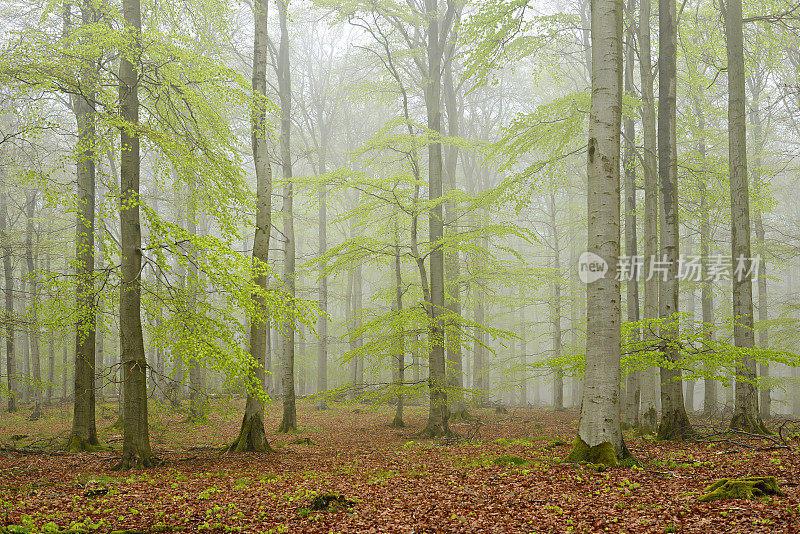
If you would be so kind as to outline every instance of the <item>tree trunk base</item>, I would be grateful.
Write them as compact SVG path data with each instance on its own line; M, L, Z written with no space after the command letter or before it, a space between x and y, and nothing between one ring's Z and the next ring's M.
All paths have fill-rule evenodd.
M657 439L661 441L679 441L694 438L696 434L690 423L687 415L684 410L677 410L662 414L662 419L660 425L658 426Z
M43 415L42 408L41 404L39 404L34 406L34 409L30 416L29 415L28 421L37 421L42 418Z
M763 423L760 416L756 415L754 416L743 411L739 411L734 414L729 426L730 430L739 430L750 433L767 435L772 434Z
M451 421L467 421L471 419L471 417L466 406L460 405L455 408L450 414L449 419Z
M67 443L65 450L68 452L78 453L79 452L97 452L107 450L107 447L101 446L96 437L86 439L76 434L72 434Z
M203 414L191 413L187 417L187 418L184 422L189 424L196 425L204 425L209 421L207 416Z
M9 400L7 410L8 413L14 413L18 411L18 408L12 394L12 398Z
M656 409L652 407L650 409L642 414L641 422L639 428L641 434L646 435L655 433L658 427L658 421Z
M156 467L164 463L151 453L149 454L143 454L139 452L135 452L124 454L119 464L118 464L110 469L113 471L135 469L140 469Z
M401 417L397 416L395 416L391 424L390 423L390 427L395 428L405 428L405 426L404 422Z
M275 452L268 443L265 433L263 420L260 414L249 416L245 415L238 437L229 447L229 452Z
M622 460L632 460L634 459L623 440L621 454L618 455L613 445L609 442L604 442L592 447L585 443L580 436L577 436L573 444L573 448L565 460L567 462L576 463L585 462L606 467L610 467L618 465Z
M280 425L277 430L278 433L293 433L297 432L296 419L292 418L288 418L284 417Z
M438 423L429 422L425 429L422 430L418 435L419 438L424 439L433 439L439 437L449 437L454 434L445 420L444 422Z
M320 411L324 411L328 409L329 408L327 404L324 400L319 400L315 406L315 410Z

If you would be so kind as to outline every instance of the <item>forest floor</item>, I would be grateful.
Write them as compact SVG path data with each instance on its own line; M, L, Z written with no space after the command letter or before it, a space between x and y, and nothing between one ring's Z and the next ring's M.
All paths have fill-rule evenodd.
M185 415L153 411L151 437L156 454L165 462L160 468L122 472L110 470L120 457L121 437L113 427L113 405L103 405L97 414L104 441L113 447L110 452L71 454L56 451L69 431L71 404L49 406L45 419L29 423L23 414L0 413L0 525L22 525L1 531L34 532L109 532L113 530L206 532L421 533L470 532L527 533L799 532L800 528L800 457L796 435L788 448L773 448L775 441L740 435L715 435L715 443L659 443L626 434L626 443L641 464L637 467L617 467L601 471L591 466L562 463L576 432L578 413L510 408L504 415L488 408L471 410L476 420L451 424L454 431L474 439L447 444L417 438L425 422L425 406L407 407L404 429L389 428L394 410L388 406L345 405L318 412L308 400L298 406L299 433L287 435L267 432L275 453L255 454L220 452L237 434L243 402L237 400L216 402L208 423L197 426L184 423ZM762 500L728 500L700 503L697 496L718 478L752 475L775 476L785 495ZM310 510L314 497L335 492L350 501L332 510ZM279 426L280 405L269 406L268 429Z

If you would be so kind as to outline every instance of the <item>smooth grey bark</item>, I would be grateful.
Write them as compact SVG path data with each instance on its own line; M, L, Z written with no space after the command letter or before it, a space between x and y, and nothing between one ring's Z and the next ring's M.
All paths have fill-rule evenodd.
M664 345L664 357L671 362L676 362L680 355L672 342L677 338L679 325L675 315L678 311L678 262L679 258L677 144L676 136L677 34L677 16L675 0L659 0L659 91L657 132L658 142L658 167L660 191L660 260L668 262L668 269L665 277L660 280L659 291L659 317L664 321L660 330L660 336ZM681 440L694 434L685 410L680 368L662 367L660 371L662 416L657 435L660 440Z
M20 395L16 369L15 341L14 284L12 257L12 249L9 232L10 221L8 213L8 193L4 188L0 193L0 239L2 247L4 276L5 302L4 317L6 340L6 369L9 392L7 410L10 414L18 410L17 402Z
M91 450L99 445L97 436L95 406L96 345L95 266L95 188L96 176L95 161L96 155L93 149L95 134L94 103L94 92L90 89L85 97L77 94L73 104L78 130L77 194L78 208L76 215L76 317L73 423L66 450L75 451ZM96 21L96 13L89 1L81 6L82 24L87 25ZM86 83L90 81L91 72L88 68L83 71Z
M627 116L623 122L624 144L623 166L624 172L624 207L625 255L632 259L638 255L636 208L636 168L635 139L635 124L632 116ZM626 391L623 418L623 425L630 428L639 428L640 382L640 371L631 369L626 378ZM634 60L634 19L631 19L626 28L626 35L624 65L624 90L627 95L635 96L633 84ZM626 313L628 323L640 320L639 295L639 273L634 272L626 282ZM635 12L636 0L628 0L626 10L631 14ZM632 333L633 341L638 341L640 334L638 330Z
M130 37L129 49L120 56L119 75L120 108L122 119L128 124L121 129L120 186L121 271L122 277L120 292L120 339L124 404L122 457L118 468L148 467L154 465L155 459L150 448L148 417L146 363L141 320L141 294L142 240L140 222L140 141L137 129L139 125L139 103L138 94L139 74L138 67L141 54L141 11L140 0L123 0L122 9L126 32Z
M33 405L33 410L29 418L32 422L39 419L43 416L41 380L41 360L39 347L40 335L40 328L38 318L38 273L34 256L34 246L33 242L34 232L34 220L37 195L35 190L28 190L26 194L26 262L29 291L30 324L28 328L30 347L31 372L33 383L31 390Z
M451 434L448 423L449 413L447 401L444 336L444 326L441 322L445 307L444 268L444 252L440 246L430 252L430 308L429 312L430 328L429 384L430 398L428 422L422 436L433 437ZM428 19L427 38L427 84L425 88L425 103L428 129L441 134L441 76L442 52L438 4L436 0L425 0L425 13ZM442 170L442 146L440 142L431 142L428 148L429 200L441 199L443 189ZM431 210L429 216L429 243L439 243L443 238L443 211L441 203L437 203Z
M651 272L651 259L655 258L658 251L658 206L657 139L654 88L654 73L651 55L651 2L641 2L638 32L642 106L641 111L642 116L644 200L644 238L643 243L646 275L644 284L643 319L658 319L658 278ZM640 377L641 429L642 433L652 433L657 429L658 421L657 407L658 387L656 376L658 372L657 368L651 367L643 371ZM654 335L648 329L644 334L646 340L654 341Z
M252 86L254 97L258 99L251 116L251 143L256 175L256 213L253 246L253 264L256 271L255 283L262 292L267 290L267 274L265 269L268 264L271 232L271 212L272 174L267 144L266 115L266 85L268 26L268 0L255 0L253 5L254 17L254 34L252 76ZM254 294L253 299L262 317L250 317L250 356L256 363L247 392L245 410L239 434L230 447L231 451L253 451L264 452L271 449L266 438L264 422L264 401L256 392L265 387L266 360L269 347L269 323L265 295Z
M284 252L284 284L291 298L295 298L296 274L295 269L296 251L293 210L293 196L291 150L291 76L289 58L289 41L287 19L288 2L278 0L280 32L280 41L277 70L280 102L280 149L282 169L282 176L285 181L283 193L283 203L282 212L284 227L283 232L286 240ZM297 431L294 377L295 353L295 326L292 320L286 326L286 333L283 345L283 374L282 379L283 401L283 416L278 431L283 433Z
M623 5L621 0L591 3L591 35L592 73L587 166L587 211L588 215L587 250L606 261L609 275L587 284L587 319L586 370L578 434L568 460L612 464L629 455L622 436L620 412L620 333L621 301L620 284L615 276L620 250L620 136L622 101L622 39Z
M726 28L726 44L728 64L728 92L729 168L731 208L731 248L734 271L732 278L733 293L734 337L735 346L746 350L754 347L752 281L749 269L751 261L749 189L747 163L746 107L743 41L742 0L729 0L724 13ZM737 362L737 377L735 389L734 412L729 428L758 433L768 433L759 414L757 387L751 382L756 376L756 362L744 354ZM744 269L737 275L737 265L744 265Z

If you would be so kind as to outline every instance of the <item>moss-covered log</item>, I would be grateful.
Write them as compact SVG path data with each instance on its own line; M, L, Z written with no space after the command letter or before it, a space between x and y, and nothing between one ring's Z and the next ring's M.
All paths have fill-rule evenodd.
M720 479L705 489L705 493L697 499L701 502L708 502L726 499L763 499L770 496L781 496L783 493L778 486L775 477L758 477L754 476L737 479L727 478Z

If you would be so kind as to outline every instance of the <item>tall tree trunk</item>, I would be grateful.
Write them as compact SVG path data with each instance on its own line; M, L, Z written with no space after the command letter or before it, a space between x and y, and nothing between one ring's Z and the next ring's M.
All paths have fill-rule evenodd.
M438 247L430 253L430 335L429 377L430 399L428 423L422 434L429 437L448 435L451 433L448 424L449 412L447 402L445 362L444 327L441 323L444 312L444 253L442 247ZM440 41L440 28L438 4L437 0L425 0L425 10L428 21L427 35L428 83L425 89L425 101L428 127L432 132L441 133L441 77L442 49ZM442 173L442 146L440 142L431 142L428 147L429 199L433 202L441 197L443 188ZM443 238L443 211L441 203L436 202L429 215L429 243L439 243Z
M732 277L733 295L733 314L736 319L734 327L734 345L744 349L754 348L753 316L750 232L749 191L747 164L745 74L743 46L742 0L729 0L725 14L728 68L728 110L730 190L731 200L731 241L734 272ZM742 356L737 365L734 414L730 424L730 428L758 433L767 433L759 413L757 387L751 382L756 376L756 361L747 356Z
M659 91L658 114L658 164L660 188L660 212L661 260L668 262L666 277L661 279L659 289L659 317L664 321L660 333L662 340L669 344L678 336L679 324L675 315L678 311L678 280L677 276L679 252L678 229L678 198L676 120L676 61L677 33L676 6L674 0L659 0ZM662 367L660 372L662 417L658 430L658 438L664 440L681 440L693 434L684 405L680 368ZM667 346L664 355L670 362L676 362L680 355L674 346Z
M609 266L606 276L587 284L587 322L586 373L578 434L567 461L582 461L610 465L629 455L622 436L620 413L620 324L621 306L620 282L614 277L620 251L620 170L619 165L622 98L622 39L623 5L621 0L591 3L592 73L587 172L588 251L600 257Z
M189 372L189 404L187 422L194 424L201 424L207 421L207 413L208 407L205 388L205 371L200 360L193 354L189 354L189 361L190 365ZM194 325L196 321L199 282L198 261L198 248L191 243L191 256L186 281L187 297L188 301L187 306L189 312L191 335L194 335ZM188 188L187 233L193 236L198 236L198 214L195 207L196 187L194 178L190 176Z
M758 346L763 350L769 349L769 330L768 323L769 315L768 311L766 265L765 256L768 249L766 244L763 220L760 206L756 206L753 210L753 227L755 234L757 251L760 259L757 278L758 300L757 308L759 325L758 336ZM761 192L763 185L761 170L762 164L761 152L763 148L762 123L760 108L760 98L761 84L753 82L752 103L750 113L755 154L754 165L751 171L753 179L753 187L757 195ZM769 373L769 367L767 361L759 364L759 374L763 381L759 394L759 409L762 420L770 419L771 415L771 389L768 381Z
M636 226L636 183L635 124L632 116L627 116L624 121L623 127L624 135L624 150L623 167L624 171L625 211L624 217L625 231L625 254L631 261L631 265L636 264L633 260L638 254L638 249ZM634 369L629 371L626 380L626 392L623 419L623 425L632 428L639 428L640 382L640 372ZM634 97L633 79L634 65L634 22L632 18L626 29L624 84L625 93ZM640 320L639 297L639 277L641 273L634 269L626 282L626 301L627 321L634 322ZM636 6L636 0L627 0L627 10L632 16ZM638 341L640 334L638 330L632 333L634 343Z
M4 320L6 333L6 369L9 393L7 410L10 414L18 410L17 402L19 397L19 386L17 380L15 350L14 283L12 259L12 247L9 233L10 220L8 214L8 195L5 189L0 192L0 239L2 243L4 276L5 302Z
M694 332L696 323L696 290L694 285L688 285L687 290L687 305L686 310L689 317L692 332ZM694 395L696 383L695 380L685 380L685 392L684 396L685 402L685 407L688 413L693 413L695 410ZM687 246L687 255L692 258L693 252L693 239L689 239Z
M121 129L120 185L121 261L122 281L120 291L120 336L124 405L123 434L123 449L119 468L148 467L154 464L156 458L152 455L149 438L146 365L141 318L141 274L142 261L141 250L142 242L140 222L140 154L138 81L139 77L138 66L141 53L141 21L140 0L123 0L122 8L126 31L131 38L128 50L120 56L119 76L120 110L126 126Z
M68 388L68 342L69 341L65 340L62 350L62 395L61 400L66 401L69 395Z
M701 289L701 311L704 335L710 341L714 335L713 285L709 273L709 253L711 236L710 235L711 230L708 200L705 177L701 177L698 181L700 219L700 259L702 268L703 278ZM695 114L698 121L697 130L699 134L697 150L700 160L701 167L706 169L706 158L707 144L705 132L705 117L702 105L702 92L694 99ZM703 417L709 417L718 409L717 381L713 379L704 379ZM698 88L702 91L703 85Z
M644 258L647 272L645 277L643 315L645 320L653 320L658 318L658 279L651 270L651 260L655 258L658 251L658 185L656 143L657 136L654 91L654 78L651 54L651 2L642 1L640 5L640 16L638 28L642 107L641 109L644 150L643 164L644 184ZM654 432L658 425L657 403L658 387L656 376L659 370L653 366L642 371L640 383L641 417L641 431L646 434ZM648 328L644 335L646 339L653 341L654 337Z
M526 307L523 303L520 313L520 335L522 339L520 343L520 364L521 368L520 387L520 400L519 405L524 408L528 406L527 360L528 334L526 320ZM525 294L521 297L524 298Z
M449 382L452 387L450 403L451 409L450 418L460 421L469 417L463 394L464 384L461 320L462 309L460 281L459 250L449 246L444 259L445 264L446 304L448 314L452 318L447 322L446 345ZM460 134L459 127L459 112L453 75L453 67L456 35L453 31L451 42L447 43L448 52L444 67L443 85L444 89L444 101L447 120L448 135L452 138L458 138ZM446 150L444 174L444 189L446 193L457 189L457 179L456 175L458 156L458 146L450 145ZM448 239L456 238L458 232L458 210L455 202L446 202L444 206L444 232Z
M31 383L30 334L29 330L25 324L25 317L27 308L25 295L26 296L28 292L28 278L24 272L26 267L21 267L20 272L20 292L16 299L17 315L20 319L20 326L22 330L22 351L23 374L24 378L21 393L21 399L23 404L28 404L31 399Z
M94 103L94 92L90 90L85 99L81 94L75 98L74 107L79 134L78 145L79 158L77 165L77 196L79 201L76 223L76 320L73 423L67 447L68 451L80 451L91 450L99 445L97 434L95 408L96 341L95 272L94 244L95 224L95 153L93 149L95 134ZM81 7L83 25L93 24L97 17L91 3L87 1ZM84 77L90 82L91 71L86 68Z
M549 205L550 226L553 233L553 276L554 274L552 309L552 357L557 360L561 354L562 337L561 320L561 274L560 251L560 243L556 218L556 206L555 193L551 189L549 193L550 207ZM563 398L564 394L563 370L557 366L554 370L553 393L553 409L561 412L564 408Z
M397 337L395 353L396 385L398 392L395 416L391 424L392 427L400 428L405 426L403 419L404 396L401 391L404 386L405 378L405 350L404 337L405 333L402 324L398 321L399 324L396 335ZM403 311L403 285L401 265L400 236L397 221L395 220L395 237L394 264L395 286L395 296L394 309L399 314Z
M320 314L317 324L318 345L317 350L317 392L321 393L328 389L328 346L328 281L327 276L323 274L319 279L318 294L318 303ZM318 196L319 207L318 216L318 254L321 259L327 252L327 192L324 185L320 190ZM326 154L328 139L327 130L321 110L317 113L320 130L319 172L323 175L327 173ZM323 397L319 399L316 408L322 410L327 409L327 405ZM326 266L325 261L320 262L320 271L324 273Z
M52 403L53 395L53 387L55 368L55 333L52 328L48 328L48 359L47 380L47 384L45 396L45 405L49 405ZM51 273L51 258L50 254L47 254L46 259L45 272L48 277ZM49 298L53 298L51 294L48 294Z
M267 146L266 115L266 85L268 25L268 0L254 0L254 32L252 83L254 98L258 99L251 115L251 141L256 173L256 220L253 247L253 259L256 285L264 292L267 288L267 271L271 230L271 209L272 175ZM250 317L250 356L256 363L248 386L245 410L239 434L231 446L232 451L256 451L263 452L271 450L266 438L264 422L264 401L258 394L265 385L265 360L269 343L269 325L265 295L254 294L253 299L262 317Z
M30 321L29 331L31 367L33 383L32 393L33 401L33 411L28 420L34 421L40 419L42 414L41 363L39 345L38 298L38 274L35 263L33 246L34 218L37 194L35 190L26 191L26 261L29 291Z
M282 176L285 181L283 195L283 214L285 243L284 274L284 283L292 299L295 297L295 239L293 209L292 165L290 145L291 113L291 75L289 61L289 41L287 21L288 2L279 0L280 44L278 62L278 78L281 107L281 122L280 147L282 167ZM294 380L295 350L295 326L292 320L286 326L286 333L283 345L283 416L278 432L293 432L297 430Z

